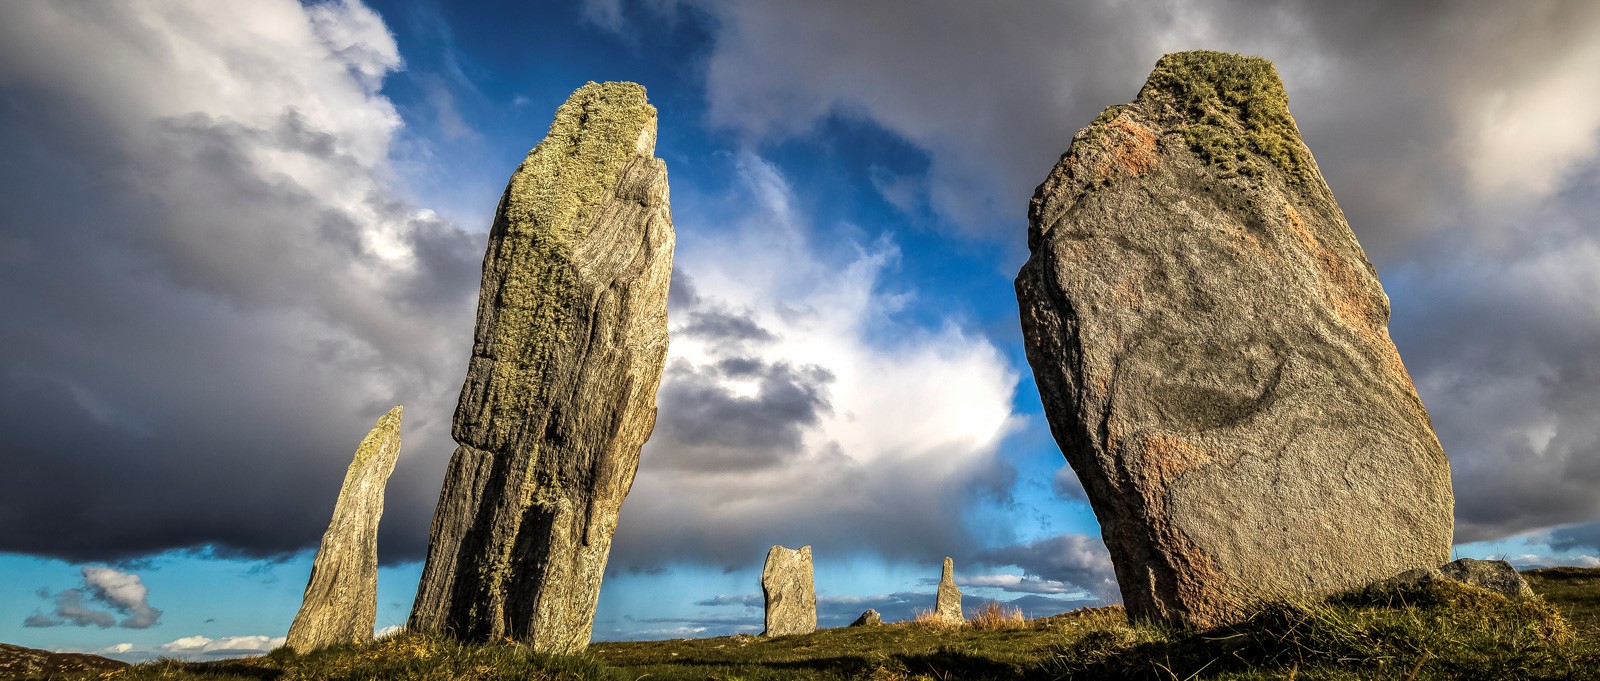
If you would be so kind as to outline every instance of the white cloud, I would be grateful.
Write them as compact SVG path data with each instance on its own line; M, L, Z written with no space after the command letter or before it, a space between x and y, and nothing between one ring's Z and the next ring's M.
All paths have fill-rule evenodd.
M175 657L191 659L212 657L246 657L264 654L285 644L286 637L271 637L264 635L249 635L224 637L215 639L201 635L194 635L176 639L168 643L159 645L158 649Z
M155 624L160 618L162 611L151 607L148 602L148 589L137 575L122 572L108 567L87 566L81 569L84 583L96 599L109 605L126 616L120 626L127 628L146 628Z
M866 550L886 555L954 545L966 535L959 516L965 497L1002 476L998 445L1018 424L1010 405L1019 374L985 338L967 335L951 320L930 329L897 318L915 292L893 290L884 283L900 256L891 242L834 241L822 247L779 170L754 155L743 155L736 164L745 187L739 198L752 207L724 237L706 241L680 240L675 300L669 367L660 396L660 417L623 514L617 544L621 564L637 567L676 559L732 566L759 560L767 545L817 543L819 551ZM679 223L680 234L690 234L694 226Z
M133 644L125 642L112 645L95 651L95 653L104 655L111 654L121 654L133 651Z

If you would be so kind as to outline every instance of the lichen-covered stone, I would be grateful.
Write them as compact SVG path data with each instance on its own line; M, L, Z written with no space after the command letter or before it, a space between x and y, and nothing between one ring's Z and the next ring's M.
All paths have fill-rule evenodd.
M1109 109L1081 132L1030 201L1029 259L1015 280L1026 349L1053 434L1083 484L1102 527L1130 618L1209 626L1234 621L1258 601L1354 589L1412 568L1436 566L1448 559L1453 525L1449 465L1387 329L1389 300L1296 129L1277 73L1267 60L1210 52L1166 55L1133 103Z
M951 557L946 557L943 562L941 578L937 588L936 603L934 615L937 619L949 623L961 623L965 621L961 599L961 593L953 578L953 561Z
M542 652L572 653L585 648L620 506L631 485L641 447L654 427L656 394L667 348L666 304L674 244L665 163L654 157L656 111L646 100L644 88L634 83L591 83L576 91L558 110L549 132L512 175L498 209L485 255L473 349L452 432L459 446L452 458L434 518L429 554L408 628L476 640L516 639Z
M401 445L400 430L403 408L396 405L378 420L375 426L360 443L346 474L335 505L332 519L322 538L300 608L289 629L286 645L302 652L333 645L373 641L377 602L377 531L383 511L386 484L396 464Z
M817 621L816 600L811 546L794 549L774 545L768 552L762 574L762 585L765 601L765 629L762 635L770 637L815 632Z
M1378 586L1403 586L1421 583L1447 580L1495 592L1510 598L1530 598L1535 594L1526 581L1511 564L1503 560L1485 560L1462 558L1438 567L1413 569L1390 579L1379 582Z

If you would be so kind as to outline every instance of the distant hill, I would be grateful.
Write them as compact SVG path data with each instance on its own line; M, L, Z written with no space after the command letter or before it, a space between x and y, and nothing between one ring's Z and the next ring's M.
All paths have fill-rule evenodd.
M67 674L79 674L113 670L129 666L125 663L96 655L81 653L61 653L0 643L0 680L25 677L44 677Z

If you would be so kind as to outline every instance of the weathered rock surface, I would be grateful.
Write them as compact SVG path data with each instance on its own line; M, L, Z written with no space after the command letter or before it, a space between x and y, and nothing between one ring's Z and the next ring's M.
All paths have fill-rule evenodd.
M1081 132L1030 201L1029 259L1015 280L1026 349L1054 436L1082 482L1098 517L1130 617L1211 626L1236 620L1256 601L1357 588L1408 569L1435 566L1449 559L1453 505L1448 462L1387 329L1389 301L1294 124L1279 75L1267 60L1212 52L1167 54L1132 104L1109 108Z
M874 609L869 608L865 611L848 626L854 627L865 626L874 626L882 624L882 619L880 614Z
M1386 585L1406 585L1424 582L1449 580L1499 593L1510 598L1525 598L1533 596L1534 592L1524 579L1511 564L1503 560L1483 560L1462 558L1438 567L1413 569L1379 584Z
M941 578L937 590L936 604L934 616L940 620L951 623L961 623L965 621L961 600L961 593L953 578L953 561L951 557L946 557L943 562Z
M286 645L302 652L339 644L367 642L373 640L377 603L377 533L384 506L386 484L396 464L401 447L400 430L403 408L397 405L381 417L359 445L348 469L335 505L332 519L322 538L303 597L302 605L288 632Z
M657 118L643 87L630 83L589 84L577 90L557 112L548 134L515 171L500 202L485 255L474 344L452 434L459 446L451 460L433 522L429 553L408 627L414 631L443 632L468 640L516 639L541 652L566 653L585 649L620 507L635 475L640 450L655 425L655 398L667 349L667 300L674 244L665 163L653 156Z
M810 545L793 550L782 546L773 546L769 551L763 568L762 584L765 600L765 637L810 633L816 630L817 617L812 554Z

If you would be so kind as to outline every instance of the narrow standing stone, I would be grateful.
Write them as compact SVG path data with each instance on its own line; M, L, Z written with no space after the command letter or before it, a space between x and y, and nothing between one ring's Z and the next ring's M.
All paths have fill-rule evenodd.
M1267 60L1214 52L1186 52L1164 56L1133 103L1108 109L1079 133L1029 204L1029 260L1015 279L1026 349L1054 437L1082 482L1100 523L1130 618L1209 627L1239 620L1258 602L1359 588L1409 569L1435 567L1449 557L1454 522L1449 464L1387 329L1390 302L1296 128L1279 75Z
M674 244L665 163L653 157L657 116L639 84L593 82L577 90L557 111L547 137L533 149L511 177L492 226L484 262L474 345L452 432L459 446L451 460L433 522L429 553L408 627L413 631L442 632L470 641L518 639L540 652L573 653L588 646L599 591L621 505L636 473L639 452L655 424L655 398L667 349L667 298Z
M765 637L810 633L816 630L817 617L813 567L811 546L804 546L797 550L774 545L769 551L763 568L762 583L765 600Z
M935 613L935 617L947 623L959 624L965 621L961 600L961 593L953 578L953 561L951 557L946 557L943 562L941 578L938 586Z
M377 532L383 510L386 483L396 464L401 445L400 430L403 408L396 405L383 416L361 442L348 469L335 505L332 519L322 538L303 597L302 605L288 632L286 644L301 653L332 645L373 641L377 602Z

